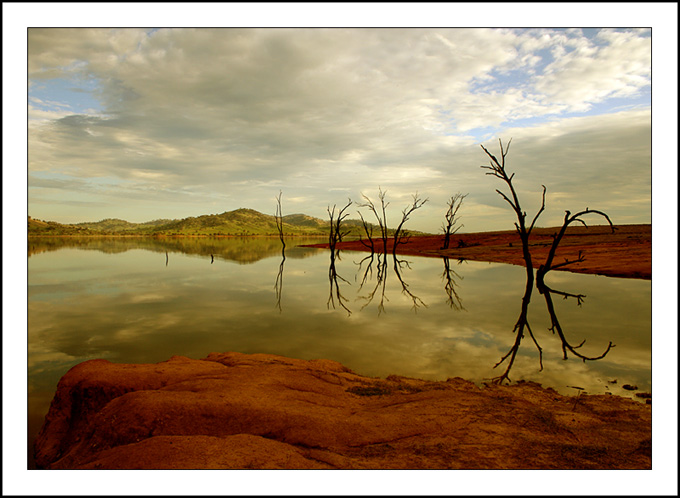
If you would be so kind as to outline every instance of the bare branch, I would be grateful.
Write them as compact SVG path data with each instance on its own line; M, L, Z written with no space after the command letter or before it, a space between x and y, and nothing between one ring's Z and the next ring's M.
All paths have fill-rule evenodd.
M394 234L393 256L395 254L398 244L405 244L408 240L408 236L403 229L404 224L408 221L411 214L416 210L422 207L429 200L420 198L417 192L412 196L413 200L411 205L406 207L402 212L402 218Z
M456 233L463 225L456 226L459 221L458 212L465 198L468 194L463 195L459 192L453 196L448 200L448 208L445 217L445 221L442 225L442 229L444 233L443 249L448 249L450 241L450 236Z
M528 230L529 234L532 231L538 218L545 208L545 201L546 189L545 185L542 185L543 189L542 198L542 203L541 207L534 217L530 226Z
M281 190L277 198L276 216L275 217L277 227L280 239L283 247L283 251L285 251L285 245L283 229L281 201L282 191Z
M386 208L389 203L385 203L385 193L379 186L379 198L381 202L381 214L371 200L371 199L362 193L362 196L366 202L359 204L359 206L368 208L375 216L379 226L381 234L381 238L383 243L383 253L387 255L387 239L388 233L386 217Z
M587 227L586 223L581 217L587 214L595 214L605 217L614 234L616 229L607 214L598 210L591 210L588 208L584 210L572 215L570 211L566 209L563 224L558 234L553 237L553 242L550 249L545 263L539 267L537 274L537 278L542 278L550 270L566 266L566 265L584 261L585 259L581 252L579 252L578 258L572 261L566 260L562 263L557 264L553 264L553 260L555 256L557 248L570 224L578 221Z

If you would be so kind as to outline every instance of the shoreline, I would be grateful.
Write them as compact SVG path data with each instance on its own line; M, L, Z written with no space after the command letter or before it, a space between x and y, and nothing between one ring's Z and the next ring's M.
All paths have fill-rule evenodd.
M652 225L617 225L614 234L609 226L597 225L586 227L569 227L556 252L555 263L568 259L573 262L582 253L586 260L553 270L615 277L651 280L652 268ZM525 266L519 237L516 231L496 231L490 232L455 234L451 236L450 248L442 249L443 235L412 236L407 243L397 247L397 255L435 257L511 264ZM529 243L533 265L536 270L546 259L555 234L560 227L534 228ZM361 240L337 242L336 249L366 252L371 252ZM328 244L312 244L304 247L329 248ZM388 251L392 251L395 239L389 238ZM381 239L373 238L374 245L377 250Z

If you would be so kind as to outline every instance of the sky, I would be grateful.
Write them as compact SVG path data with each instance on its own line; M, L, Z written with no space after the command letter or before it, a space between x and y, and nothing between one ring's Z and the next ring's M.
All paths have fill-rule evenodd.
M546 209L537 224L550 227L561 223L565 210L599 209L609 214L614 223L651 223L651 29L642 28L586 29L522 28L214 28L75 28L28 29L28 214L34 218L70 223L115 218L136 222L222 213L243 207L274 215L277 195L281 192L283 214L303 213L327 219L327 207L354 201L349 214L355 219L364 195L377 203L379 188L386 192L388 225L396 225L415 194L429 201L411 216L407 229L440 232L448 199L459 192L467 195L459 214L463 232L512 229L515 215L495 190L508 188L480 167L489 164L480 143L495 153L512 138L507 164L525 210L532 214L540 207L542 184L547 188Z

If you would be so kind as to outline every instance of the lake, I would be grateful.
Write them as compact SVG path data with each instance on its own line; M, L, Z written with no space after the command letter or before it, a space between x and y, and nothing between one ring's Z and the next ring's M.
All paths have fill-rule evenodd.
M385 377L391 374L434 380L462 377L480 385L505 372L511 358L494 367L517 344L514 328L521 311L526 284L525 267L437 258L387 256L341 251L334 259L328 250L295 246L327 241L323 239L288 239L284 259L278 238L48 238L28 240L28 440L30 448L46 414L60 377L76 364L89 359L102 358L121 363L156 363L178 354L199 360L212 352L268 353L303 359L334 359L362 375ZM610 393L631 397L635 394L621 387L628 384L651 393L651 281L614 278L554 271L546 277L554 312L548 313L548 299L534 288L526 317L534 338L525 333L508 374L511 381L533 380L570 396L579 392L573 385L591 394ZM557 319L566 342L576 348L564 357L562 338L550 328ZM595 358L607 351L603 358L585 362L573 352Z

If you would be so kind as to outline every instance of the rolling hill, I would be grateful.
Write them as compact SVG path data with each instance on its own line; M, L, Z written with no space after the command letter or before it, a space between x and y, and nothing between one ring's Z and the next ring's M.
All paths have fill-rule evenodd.
M74 224L63 224L51 221L40 220L28 217L28 235L38 236L44 235L188 235L277 236L276 218L272 215L267 215L251 209L242 208L233 211L195 217L190 217L178 220L162 219L141 223L134 223L119 219L108 218L97 222L86 222ZM315 235L326 236L328 228L328 221L302 214L291 214L283 217L283 230L286 235Z
M184 218L179 220L161 219L140 223L134 223L119 219L108 218L97 222L86 222L74 224L62 224L55 222L28 218L28 236L75 235L116 235L161 236L278 236L275 216L261 213L252 209L241 208L236 210L223 213ZM328 236L329 221L302 214L290 214L282 217L284 234L288 236ZM364 232L361 220L345 219L342 226L350 232L347 237L357 237ZM374 226L374 237L378 236L379 230Z

